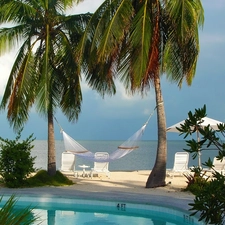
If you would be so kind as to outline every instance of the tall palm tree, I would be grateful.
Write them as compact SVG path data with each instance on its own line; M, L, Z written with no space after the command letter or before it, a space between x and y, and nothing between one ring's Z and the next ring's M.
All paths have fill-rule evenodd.
M31 0L27 1L23 0L19 1L13 0L0 0L0 24L5 27L0 28L0 55L18 46L19 50L16 58L11 70L1 104L1 109L7 109L7 116L10 123L16 131L20 129L28 119L31 107L35 105L38 112L46 118L48 122L48 173L53 176L56 171L55 146L54 139L54 125L53 120L55 112L58 106L67 117L69 121L76 121L81 110L82 96L80 82L80 72L75 55L76 44L79 40L84 29L86 22L90 19L90 14L72 15L66 15L64 11L74 3L78 3L81 1L63 0Z
M96 82L92 82L96 76L109 78L118 77L124 82L126 88L132 93L137 92L144 93L153 86L155 90L157 111L158 133L158 138L157 155L154 167L146 183L146 188L161 186L165 185L167 153L166 126L165 112L163 103L163 99L160 81L161 75L166 74L170 80L177 83L181 86L183 79L190 85L195 72L199 50L198 30L199 26L203 25L204 17L204 13L200 0L105 0L92 17L86 29L80 45L80 54L84 55L84 63L86 75L92 88L96 88Z

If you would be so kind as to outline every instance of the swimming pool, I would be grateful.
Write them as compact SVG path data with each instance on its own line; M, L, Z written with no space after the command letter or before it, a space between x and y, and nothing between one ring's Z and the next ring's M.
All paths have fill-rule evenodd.
M82 225L127 225L125 224L134 225L202 225L203 223L198 222L197 218L189 216L189 213L183 210L178 210L174 208L164 207L158 205L140 204L125 202L121 202L89 200L62 198L57 197L53 198L30 197L20 196L17 205L18 208L29 205L35 206L34 213L39 215L42 221L41 225L71 225L75 224ZM1 205L5 203L8 198L4 195ZM39 224L39 221L35 224Z

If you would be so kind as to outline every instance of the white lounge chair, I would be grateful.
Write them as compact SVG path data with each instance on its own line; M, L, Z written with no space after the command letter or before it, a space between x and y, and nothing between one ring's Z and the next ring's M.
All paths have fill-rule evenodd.
M62 172L64 174L70 175L74 175L75 171L75 155L69 152L63 152L61 156L61 165L60 172Z
M189 170L188 166L189 160L189 153L187 152L176 152L175 154L174 161L174 165L172 169L173 170L167 170L169 176L175 176L173 175L177 173L181 175L185 172L188 172Z
M224 176L225 172L225 156L222 161L217 159L215 156L213 160L213 165L214 165L213 169L206 170L208 169L205 170L212 173L215 171L223 174Z
M94 166L95 167L91 168L91 172L90 175L92 179L94 173L105 173L107 177L110 177L110 171L108 170L109 162L102 162L96 161L95 163L94 161ZM106 152L96 152L95 154L95 158L99 160L107 160L109 158L109 154Z
M214 170L220 173L224 173L225 171L225 159L224 157L222 161L217 159L218 158L214 157L213 162L214 167L213 168Z

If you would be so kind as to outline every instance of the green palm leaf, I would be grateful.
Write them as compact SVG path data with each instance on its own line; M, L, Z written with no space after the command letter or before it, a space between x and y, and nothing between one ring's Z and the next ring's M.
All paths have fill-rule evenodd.
M33 210L34 209L29 206L25 207L21 209L17 209L16 211L15 207L17 200L14 195L12 195L3 206L0 210L0 224L9 225L21 225L21 224L25 225L29 225L35 222L39 219L37 215L34 215ZM2 200L2 196L0 199L0 203Z
M20 129L28 119L30 110L35 106L39 114L48 118L48 125L49 156L48 169L53 176L56 169L55 163L53 117L53 115L59 107L71 122L76 120L81 110L82 97L80 83L80 76L81 70L76 52L77 46L83 32L86 24L90 18L90 14L83 14L71 16L65 15L65 10L74 4L77 4L82 1L63 0L15 1L2 0L1 4L0 15L0 22L5 27L0 29L0 55L16 46L21 46L11 71L3 98L0 106L2 110L7 108L8 112L8 120L15 130ZM9 22L11 27L7 26Z

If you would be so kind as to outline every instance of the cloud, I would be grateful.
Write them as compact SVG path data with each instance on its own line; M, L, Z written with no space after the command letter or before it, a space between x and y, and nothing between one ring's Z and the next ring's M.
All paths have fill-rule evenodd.
M145 115L149 113L155 106L155 99L154 90L153 90L146 95L142 97L140 93L135 93L134 95L128 94L125 88L121 82L117 81L116 82L116 94L112 96L105 95L103 99L96 91L89 90L89 91L85 90L84 97L84 102L93 102L88 104L92 104L96 105L94 111L104 117L118 117L125 116L129 117L129 115L140 114Z
M185 83L181 90L174 84L170 84L164 77L161 83L168 126L173 124L186 118L188 111L201 107L206 103L208 116L221 121L225 121L225 107L224 100L225 92L224 85L225 63L224 65L225 37L224 26L225 16L224 12L225 6L225 0L217 0L213 2L210 0L204 0L202 3L205 10L205 24L203 29L200 33L200 54L196 74L193 83L189 88ZM128 95L122 83L116 82L117 93L113 96L105 96L104 99L95 91L93 91L85 82L83 78L82 85L83 101L81 113L78 120L75 124L68 121L62 113L58 112L56 116L62 126L70 134L77 139L94 139L98 140L107 139L124 139L146 121L146 120L155 107L155 96L153 87L142 99L141 94ZM35 137L44 139L47 139L47 121L37 115L33 107L29 121L25 130L28 134L35 131ZM3 93L9 74L11 66L15 58L15 52L4 55L0 59L1 76L0 91L0 96ZM73 7L70 12L72 13L93 12L104 0L84 0L80 5ZM146 139L157 139L157 135L156 112L150 122L145 135ZM1 116L2 129L1 133L5 135L7 123L5 114ZM179 139L178 135L176 135L175 139ZM7 134L9 137L11 129Z
M77 5L74 5L71 9L67 10L68 14L77 14L81 13L94 12L103 2L103 0L85 0L81 2Z
M201 45L207 45L209 44L220 45L225 43L225 34L221 33L222 34L218 33L205 33L207 34L202 34L201 37Z
M10 52L12 53L8 53L0 57L0 64L1 74L0 91L0 96L4 96L3 95L7 82L11 69L13 63L15 58L15 52Z

